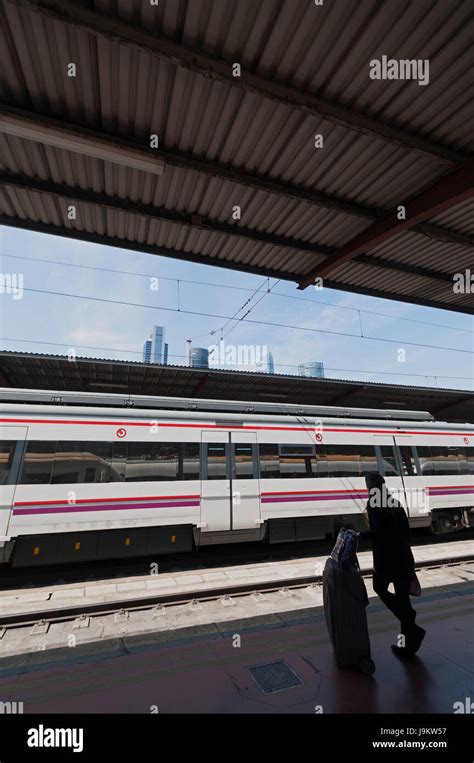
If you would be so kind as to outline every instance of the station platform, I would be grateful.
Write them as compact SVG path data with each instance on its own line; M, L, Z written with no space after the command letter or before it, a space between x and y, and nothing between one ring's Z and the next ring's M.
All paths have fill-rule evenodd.
M149 596L203 592L220 588L225 592L229 586L247 585L251 582L257 587L260 583L285 581L289 583L303 577L321 577L328 553L322 555L246 564L237 564L230 562L226 565L202 569L196 566L196 559L190 559L191 569L150 574L148 568L145 573L116 579L92 580L83 582L50 584L24 588L0 590L0 614L27 612L40 612L46 607L50 609L118 601L126 598L132 605L134 599ZM412 546L416 564L436 564L439 560L448 559L455 561L472 555L473 545L472 539ZM358 552L358 559L362 573L372 571L372 551ZM0 656L3 649L0 642Z
M126 635L61 649L45 649L0 660L0 700L22 702L25 713L326 713L451 713L465 711L474 696L474 599L472 566L466 566L429 587L421 574L423 596L414 603L420 624L428 631L418 656L408 661L393 655L389 645L395 641L398 623L369 589L368 621L376 673L371 677L337 668L331 648L321 605L192 625L187 627Z

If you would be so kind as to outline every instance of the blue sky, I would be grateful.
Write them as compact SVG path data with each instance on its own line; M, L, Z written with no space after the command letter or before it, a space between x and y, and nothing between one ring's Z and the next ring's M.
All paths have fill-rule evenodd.
M82 356L140 361L143 344L153 325L165 325L171 363L184 365L185 339L191 336L194 345L207 347L219 341L221 327L225 325L225 347L252 346L256 352L272 351L276 373L297 373L297 364L317 359L324 362L327 377L417 385L474 389L473 349L474 321L471 316L331 290L296 290L296 284L215 268L43 234L3 227L1 233L1 273L23 273L24 295L16 300L9 294L0 294L1 349L65 355L70 347ZM270 286L271 290L247 315L248 320L300 327L290 328L246 322L234 322L185 312L233 316L260 286L260 290L239 316L251 308ZM379 341L337 334L360 334L361 322L364 335L391 341ZM44 291L81 295L95 300L40 293ZM158 291L150 290L150 278L158 277ZM208 282L211 286L183 283L187 280ZM435 349L415 344L446 347L450 349ZM135 303L149 307L136 307L125 303Z

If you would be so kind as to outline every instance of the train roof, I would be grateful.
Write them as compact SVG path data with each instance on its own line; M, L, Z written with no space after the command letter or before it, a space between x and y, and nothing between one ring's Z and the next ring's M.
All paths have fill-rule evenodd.
M434 417L430 412L387 409L357 408L279 403L274 402L221 400L171 397L130 395L126 396L120 394L106 393L0 388L0 402L21 404L67 406L79 406L109 408L148 409L227 413L236 413L326 417L358 419L376 419L414 421L435 421Z

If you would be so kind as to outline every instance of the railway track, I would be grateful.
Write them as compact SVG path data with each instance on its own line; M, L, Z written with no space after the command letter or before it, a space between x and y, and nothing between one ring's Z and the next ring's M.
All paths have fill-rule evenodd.
M206 547L198 551L164 556L159 559L160 572L196 571L202 568L210 569L218 567L250 563L284 561L294 558L299 559L312 556L329 554L334 544L334 538L317 541L304 541L278 544L270 547L254 543L233 544L217 547ZM25 587L30 587L113 579L139 575L148 575L150 564L156 562L156 556L75 564L62 568L59 576L57 565L25 569L5 568L0 571L0 591ZM412 547L474 539L474 529L437 536L429 535L420 530L412 530ZM360 542L359 552L371 549L370 542Z
M133 612L165 608L179 605L229 599L256 594L261 594L322 585L322 575L311 575L271 581L252 582L231 586L224 586L177 593L159 594L143 597L131 598L73 606L58 607L14 614L0 615L0 636L8 629L39 625L45 626L45 631L52 623L63 623L69 621L83 621L88 618L111 615L116 613L124 615ZM473 553L454 558L447 556L441 559L416 562L415 570L458 566L464 563L474 561ZM364 569L361 573L364 578L372 576L372 569Z

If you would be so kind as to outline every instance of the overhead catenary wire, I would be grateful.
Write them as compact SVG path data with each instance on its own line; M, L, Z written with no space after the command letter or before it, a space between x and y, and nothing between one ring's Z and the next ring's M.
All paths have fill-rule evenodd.
M230 327L228 331L222 336L222 340L226 337L235 329L239 322L245 320L252 311L268 294L272 292L272 289L280 283L280 279L279 278L273 286L274 287L270 287L270 283L268 278L267 291L261 295L259 299L239 318L233 318L235 321L234 325ZM255 294L242 306L241 310L245 308L246 304L258 293L256 291ZM240 310L235 314L237 315Z
M298 326L298 325L273 322L246 318L242 322L258 325L264 325L276 328L285 328L307 332L318 333L372 341L406 345L466 354L474 355L474 351L470 350L423 343L412 342L402 339L394 339L375 337L366 334L362 335L319 328ZM23 287L23 290L35 293L46 294L90 301L134 307L152 310L159 310L167 312L178 312L177 308L173 308L128 302L84 295L80 295L50 290L37 289L30 287ZM179 313L183 314L227 320L232 317L219 314L180 309Z
M158 278L158 280L179 282L185 284L249 292L254 291L253 287L247 287L189 279L133 272L82 264L69 263L52 259L31 257L1 252L0 257L5 257L42 263L58 265L75 268L144 278ZM322 305L330 307L336 310L347 310L376 316L389 318L393 320L409 322L464 333L474 333L474 330L426 321L394 315L380 311L356 308L344 305L339 305L321 300L316 300L301 296L285 294L272 291L272 295L282 298L305 302L318 306Z
M228 324L234 321L238 321L243 319L236 316L247 306L261 289L264 283L262 283L254 290L252 294L244 303L224 325L203 334L192 337L191 340L205 336L212 336L220 331L221 340L230 333L235 326L231 327L228 332L224 335L224 330ZM270 290L269 287L266 292L247 312L243 317L249 314L254 307L263 299ZM269 279L267 279L268 283Z

